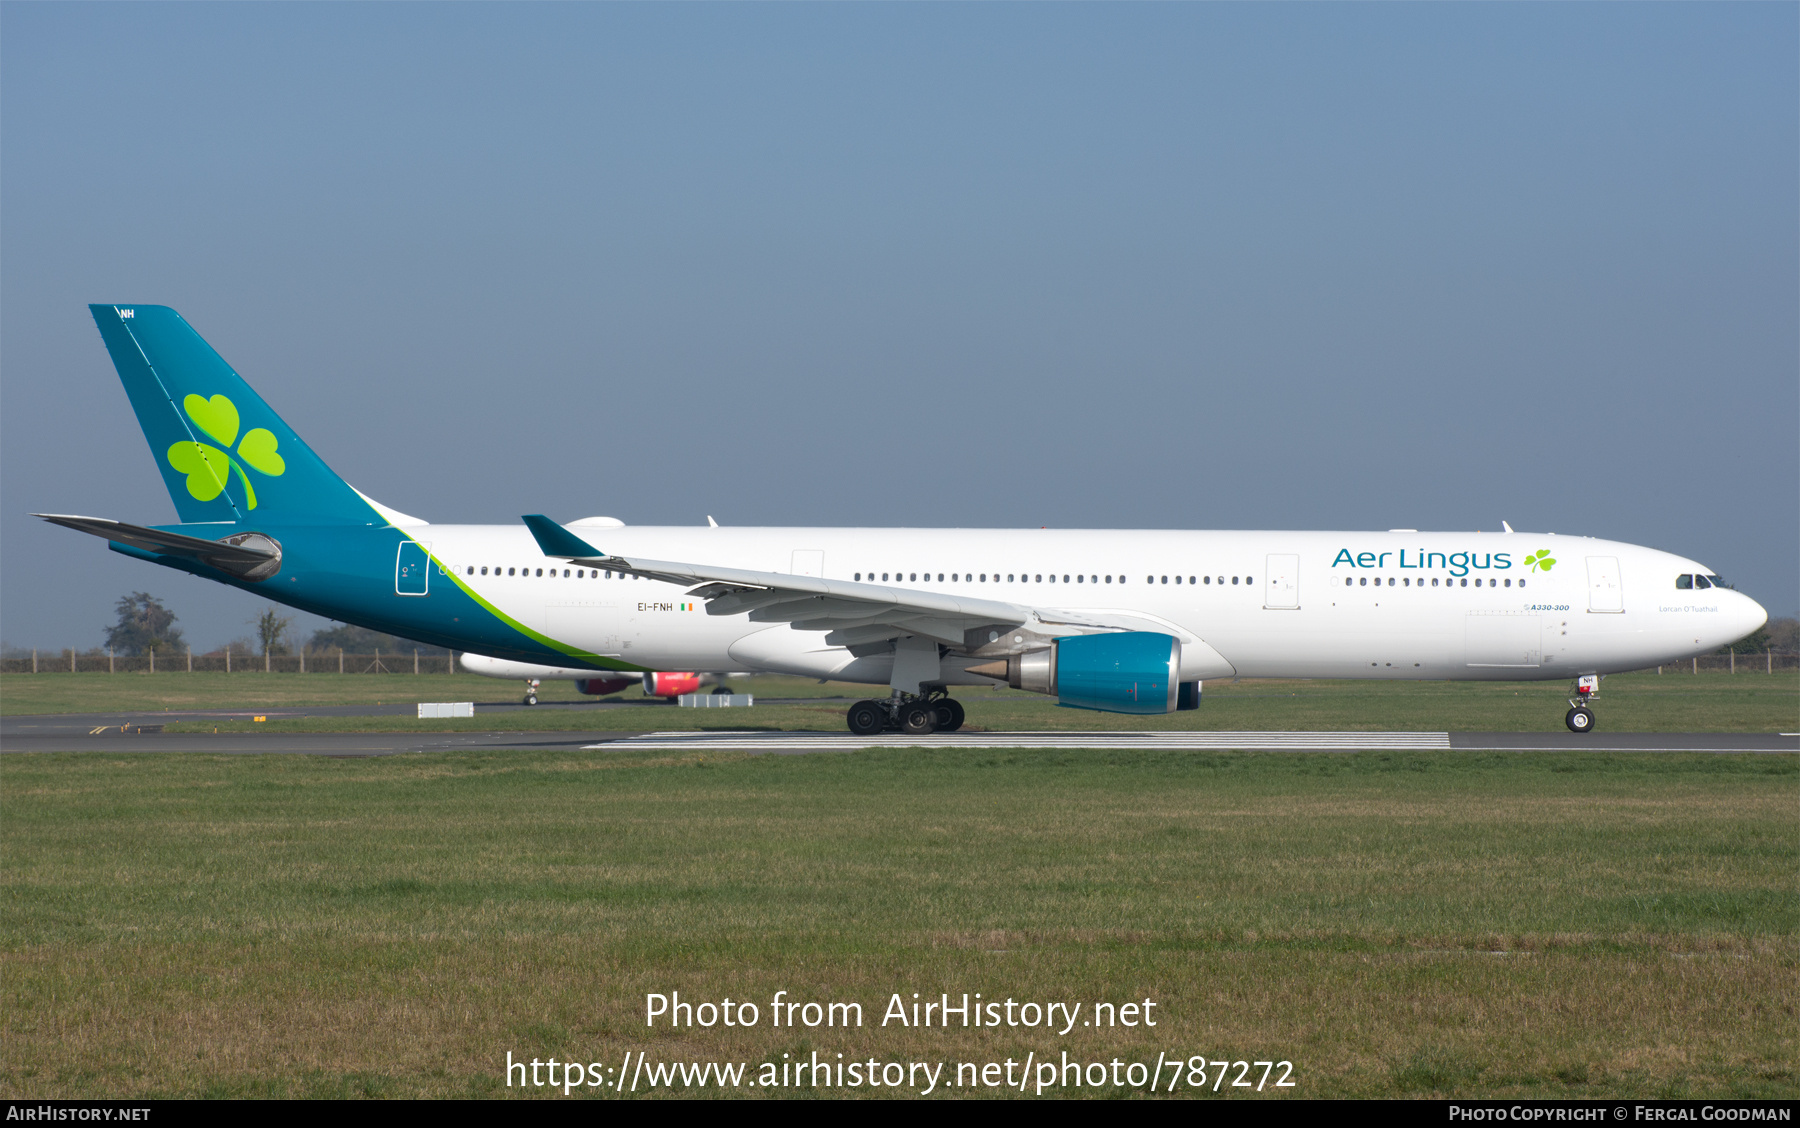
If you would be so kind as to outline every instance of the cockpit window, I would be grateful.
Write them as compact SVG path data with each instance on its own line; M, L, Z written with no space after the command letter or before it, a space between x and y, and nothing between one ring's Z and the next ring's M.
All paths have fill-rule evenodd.
M1705 577L1710 583L1712 587L1729 589L1733 589L1733 585L1729 583L1723 578L1717 575L1709 575Z
M1694 578L1690 573L1676 576L1675 587L1679 590L1691 590L1694 586Z
M1698 574L1694 576L1694 587L1697 589L1707 589L1712 586L1705 575Z

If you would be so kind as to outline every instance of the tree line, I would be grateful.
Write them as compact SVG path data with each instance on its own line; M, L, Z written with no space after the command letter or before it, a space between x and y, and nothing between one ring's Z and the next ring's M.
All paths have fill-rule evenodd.
M244 636L216 649L248 654L289 655L298 646L310 652L342 650L348 653L397 652L417 649L421 655L443 655L445 648L348 624L317 630L304 642L293 637L292 616L282 616L271 606L249 621L255 636ZM115 622L104 628L106 646L121 656L140 656L153 649L164 654L181 651L187 646L181 629L176 625L177 617L156 597L146 592L133 592L117 600Z

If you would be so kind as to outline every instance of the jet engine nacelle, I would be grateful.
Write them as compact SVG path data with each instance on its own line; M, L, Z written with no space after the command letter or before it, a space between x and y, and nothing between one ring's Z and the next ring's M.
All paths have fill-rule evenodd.
M683 672L646 672L642 678L644 691L647 696L674 697L680 695L698 693L702 684L702 677L699 673Z
M1009 656L1005 661L970 667L969 672L1004 679L1011 687L1056 696L1060 705L1131 714L1161 714L1198 705L1198 684L1183 689L1179 680L1181 642L1171 635L1149 632L1122 632L1065 637L1054 641L1052 645Z

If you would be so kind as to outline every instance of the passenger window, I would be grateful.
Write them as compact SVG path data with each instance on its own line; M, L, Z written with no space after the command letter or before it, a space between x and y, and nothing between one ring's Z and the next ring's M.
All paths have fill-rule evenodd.
M1705 575L1697 574L1694 577L1694 587L1697 589L1709 589L1712 585Z
M1511 588L1512 584L1512 580L1509 578L1504 581L1504 586Z
M1212 576L1207 576L1203 578L1203 582L1209 586L1212 582Z
M1188 576L1188 583L1191 585L1196 582L1194 576Z
M1082 575L1077 575L1074 581L1078 583L1083 583L1086 578Z
M570 570L565 568L562 572L563 578L568 578L570 575Z
M1462 578L1460 586L1467 588L1469 582L1467 578Z
M488 569L486 566L482 566L480 570L480 574L484 576L488 574Z
M1361 582L1362 586L1367 586L1367 578L1365 577L1361 578Z
M515 573L514 569L509 567L507 571L507 576L513 576Z
M1109 584L1112 582L1112 575L1105 575L1105 582Z
M1431 580L1431 586L1438 586L1439 581L1436 577Z
M1482 585L1482 581L1479 577L1475 581L1475 586L1479 589Z
M937 575L937 579L940 583L944 581L944 574L940 573Z
M1239 577L1235 576L1231 576L1231 582L1234 587L1239 583Z
M1043 583L1043 578L1041 574L1036 574L1033 582Z
M1518 580L1518 587L1523 589L1526 585L1526 581L1522 578Z
M1402 586L1405 587L1410 586L1410 578L1402 578Z

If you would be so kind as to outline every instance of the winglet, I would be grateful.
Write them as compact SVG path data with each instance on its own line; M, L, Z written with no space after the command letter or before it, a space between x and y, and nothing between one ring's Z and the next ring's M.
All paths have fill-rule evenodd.
M533 536L546 556L574 558L604 558L607 554L590 545L542 514L521 516Z

